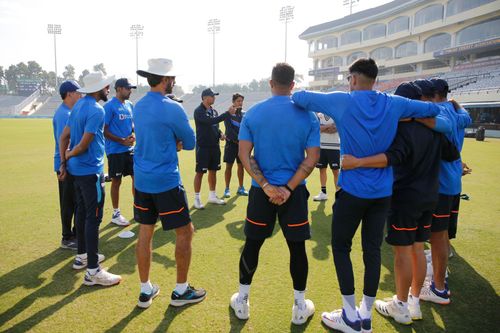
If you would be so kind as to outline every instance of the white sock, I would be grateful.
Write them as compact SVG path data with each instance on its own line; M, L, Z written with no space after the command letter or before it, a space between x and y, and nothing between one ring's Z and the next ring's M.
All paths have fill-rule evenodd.
M150 294L152 290L152 285L150 281L149 279L147 282L143 283L141 281L140 286L141 293L143 293Z
M416 297L410 294L408 299L408 303L412 305L419 305L419 297Z
M359 319L358 318L355 305L355 296L354 294L352 295L342 295L343 304L343 308L345 311L347 318L350 322L354 322Z
M120 208L115 208L117 209L113 209L113 214L119 214L120 212Z
M294 289L294 296L295 304L301 309L305 308L305 290L303 291L299 291Z
M371 297L369 296L363 295L359 311L359 313L362 319L370 319L371 317L372 311L372 307L375 300L375 297Z
M240 284L239 287L239 295L238 297L241 302L246 296L248 299L250 287L252 285L248 285Z
M184 283L177 283L175 289L176 292L180 295L184 294L186 291L188 286L188 282L187 281Z
M99 268L98 266L98 268L90 269L88 267L87 272L89 272L90 275L94 275L98 272Z
M209 198L216 198L216 192L214 191L209 191Z
M398 306L402 307L402 308L407 310L408 308L408 302L404 302L400 300L396 297L396 302Z
M200 199L200 193L198 192L199 193L195 193L195 199L198 200Z

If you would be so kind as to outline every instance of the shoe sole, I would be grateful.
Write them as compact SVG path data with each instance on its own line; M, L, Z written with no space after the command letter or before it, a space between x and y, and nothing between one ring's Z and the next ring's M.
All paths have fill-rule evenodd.
M61 250L62 249L73 250L77 250L77 247L73 247L64 245L60 245Z
M449 299L448 302L441 302L433 300L427 300L423 298L419 298L424 301L433 303L441 305L449 305L451 302Z
M391 318L395 320L398 323L404 325L411 325L413 323L412 320L408 321L400 321L398 320L394 317L389 314L387 314L383 312L376 307L375 306L376 311L383 316L387 318Z
M175 307L180 307L186 305L197 303L198 303L204 300L206 296L205 294L203 297L197 299L189 300L171 300L170 305L174 306Z
M130 224L130 222L124 223L116 222L113 221L109 222L119 226L129 226Z
M326 201L329 199L313 199L313 201L317 202Z
M359 331L354 330L348 326L341 326L341 327L336 325L336 322L334 322L329 319L322 316L321 319L322 323L329 328L340 331L346 333L357 333L361 332Z
M292 324L297 325L302 325L306 323L314 314L313 312L311 315L305 318L305 320L299 321L294 321L294 319L291 320Z
M114 283L108 284L99 283L90 281L84 280L83 284L87 286L93 286L97 285L106 286L112 286L120 284L121 280L118 281Z
M145 309L150 307L154 298L158 296L160 292L159 288L158 291L153 295L152 296L147 302L143 302L139 301L138 302L137 306L140 308Z

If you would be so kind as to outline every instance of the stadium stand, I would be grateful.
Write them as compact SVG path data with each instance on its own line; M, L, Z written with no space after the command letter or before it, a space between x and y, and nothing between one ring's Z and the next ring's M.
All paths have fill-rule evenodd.
M17 115L16 107L22 103L26 98L26 96L4 95L0 95L0 116L12 116Z

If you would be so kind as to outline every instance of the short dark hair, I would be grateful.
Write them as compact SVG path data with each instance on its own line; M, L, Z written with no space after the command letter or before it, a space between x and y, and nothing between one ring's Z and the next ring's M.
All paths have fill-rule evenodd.
M63 92L65 93L60 94L63 101L67 96L68 92Z
M362 74L367 77L372 79L375 80L378 74L378 67L374 59L370 58L359 58L352 63L349 68L349 73L354 73L354 72Z
M160 84L162 81L164 77L162 76L157 75L153 74L148 74L147 79L148 84L152 87L154 87Z
M236 93L232 95L232 102L235 102L238 98L242 97L240 98L244 99L244 96L239 93Z
M279 85L286 86L288 86L292 84L294 80L295 75L295 71L293 67L286 63L278 63L273 67L271 79Z

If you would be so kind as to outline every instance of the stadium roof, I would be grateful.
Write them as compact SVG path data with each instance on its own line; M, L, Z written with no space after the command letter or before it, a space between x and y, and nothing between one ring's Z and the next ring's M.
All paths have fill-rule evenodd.
M431 0L395 0L380 6L361 11L336 20L324 23L310 27L303 32L298 38L305 40L309 38L316 37L325 33L341 30L361 24L366 21L371 21L396 14L404 10L414 7L419 4L429 2Z

